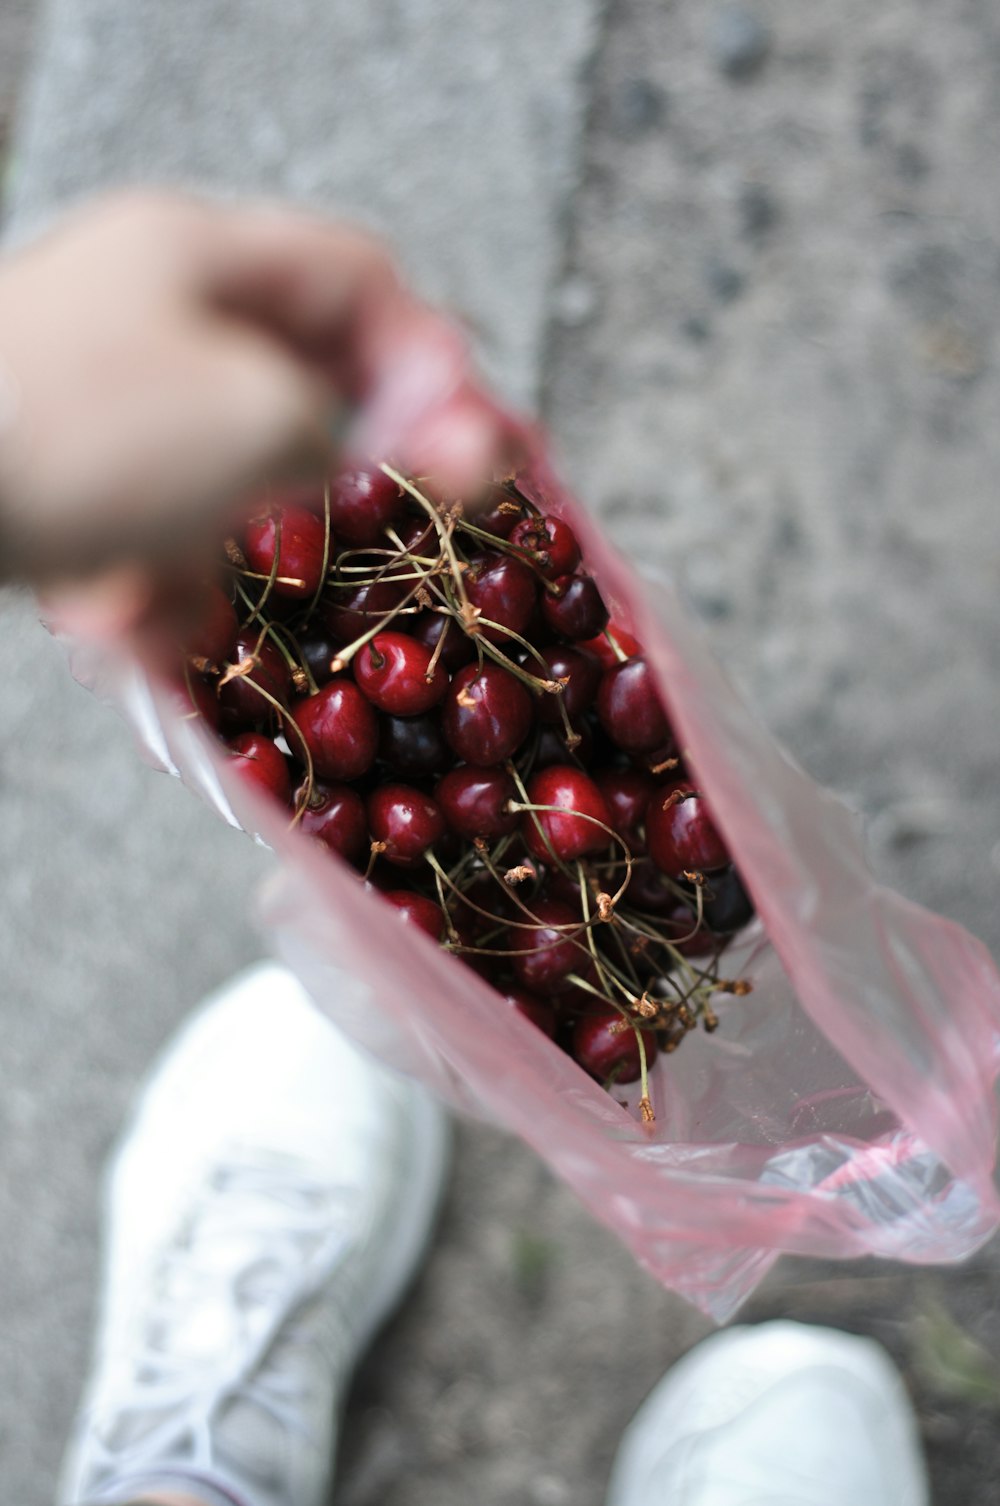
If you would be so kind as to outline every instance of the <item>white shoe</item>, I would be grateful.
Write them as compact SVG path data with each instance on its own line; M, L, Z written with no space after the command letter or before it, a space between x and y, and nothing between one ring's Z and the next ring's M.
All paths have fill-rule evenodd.
M655 1388L627 1429L612 1471L606 1506L928 1506L928 1488L917 1436L916 1420L897 1371L876 1342L790 1322L774 1322L755 1327L736 1328L710 1337L681 1359Z
M446 1117L423 1091L364 1058L316 1011L287 970L268 964L251 970L206 1002L166 1052L146 1085L108 1176L104 1283L93 1373L64 1466L60 1502L116 1501L169 1482L177 1492L197 1481L215 1487L215 1497L253 1506L321 1506L332 1475L336 1419L351 1371L376 1330L396 1304L425 1252L444 1178L448 1143Z

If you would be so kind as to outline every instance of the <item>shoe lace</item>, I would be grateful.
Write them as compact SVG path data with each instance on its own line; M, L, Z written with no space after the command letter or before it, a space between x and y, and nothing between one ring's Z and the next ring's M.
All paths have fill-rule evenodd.
M90 1417L91 1438L101 1465L118 1467L136 1452L144 1462L168 1458L201 1469L214 1464L219 1418L234 1400L252 1404L282 1429L306 1438L312 1409L302 1404L313 1367L290 1362L295 1345L329 1343L344 1319L336 1304L325 1303L324 1323L296 1324L295 1319L320 1291L357 1237L356 1188L309 1178L294 1159L234 1145L197 1190L178 1234L161 1249L144 1290L144 1310L133 1314L125 1343L109 1363L106 1407L98 1403Z

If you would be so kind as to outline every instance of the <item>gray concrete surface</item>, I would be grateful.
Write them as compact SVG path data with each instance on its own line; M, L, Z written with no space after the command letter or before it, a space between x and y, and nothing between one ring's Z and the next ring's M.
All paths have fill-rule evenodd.
M852 0L829 13L779 0L743 10L685 0L503 5L251 3L54 0L19 140L9 200L22 231L80 191L152 173L345 205L390 230L423 286L465 310L504 389L528 403L539 394L579 487L626 549L656 552L681 572L724 658L769 722L816 775L847 793L870 821L876 865L901 888L972 925L997 947L996 615L997 329L1000 230L992 170L1000 127L1000 21L979 0L892 0L876 10ZM1 1215L6 1257L0 1279L0 1328L12 1378L0 1407L0 1470L5 1500L43 1506L83 1366L95 1256L97 1167L144 1061L196 996L260 948L248 912L264 857L137 761L117 724L69 683L58 652L16 602L3 611L8 668L0 749L0 914L5 1029L0 1035ZM411 1303L362 1371L349 1414L337 1506L600 1502L614 1444L635 1403L706 1324L653 1286L526 1153L495 1132L466 1130L437 1251ZM904 1366L919 1407L939 1505L977 1498L1000 1468L993 1414L916 1362L921 1313L938 1300L999 1353L993 1246L958 1273L915 1273L888 1267L782 1266L747 1312L831 1321L881 1337Z

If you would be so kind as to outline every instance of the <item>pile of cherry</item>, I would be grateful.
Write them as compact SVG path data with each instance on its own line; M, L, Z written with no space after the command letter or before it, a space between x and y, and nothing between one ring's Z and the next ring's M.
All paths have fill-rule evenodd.
M641 1079L643 1118L652 1118L646 1071L659 1051L673 1051L691 1029L716 1029L713 995L747 993L750 984L718 975L718 959L728 939L752 917L752 907L690 769L684 767L641 646L613 623L569 525L529 504L512 480L497 487L480 515L434 503L415 483L384 467L345 473L325 487L265 500L252 512L240 538L227 539L225 580L207 585L184 644L185 713L201 715L229 746L234 773L288 807L290 822L341 857L389 905L483 975L501 995L608 1087Z

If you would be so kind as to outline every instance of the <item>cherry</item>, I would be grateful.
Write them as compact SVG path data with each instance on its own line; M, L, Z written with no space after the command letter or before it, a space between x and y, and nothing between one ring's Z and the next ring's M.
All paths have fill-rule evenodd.
M679 878L686 872L706 872L725 867L731 860L723 840L712 821L704 798L686 782L679 781L657 789L647 809L646 828L649 854L655 864L670 877Z
M679 906L687 903L678 896L677 885L652 863L648 857L644 857L633 863L623 903L649 914L661 917L671 917Z
M462 895L452 893L449 899L449 909L456 926L464 936L468 932L476 938L523 913L518 908L509 889L483 870L463 887ZM500 946L503 942L497 941L490 944ZM489 959L492 964L497 959Z
M378 725L375 711L357 686L349 681L338 679L296 704L290 718L289 744L296 756L301 756L296 727L311 754L315 772L322 778L341 781L353 780L364 774L374 761L378 739Z
M471 604L481 612L482 618L498 626L482 626L479 630L482 637L492 643L501 645L509 641L508 630L522 636L532 617L538 599L538 588L534 574L523 561L508 555L482 555L474 559L464 577L466 593Z
M475 526L497 538L508 539L514 528L524 516L524 506L506 493L501 493L495 502L486 510L475 517Z
M325 518L299 502L274 503L264 514L249 521L244 534L244 552L251 569L265 576L270 576L277 551L277 575L272 590L273 595L294 600L308 600L315 595L323 579L325 554L328 562L333 558L334 545L332 536L327 547Z
M444 914L440 906L427 897L411 891L389 890L382 892L382 898L395 908L405 922L415 926L436 940L440 940L445 922Z
M372 839L385 845L383 856L387 862L400 867L411 867L420 863L426 852L445 832L445 818L437 802L414 787L401 784L386 784L377 788L368 799L368 821Z
M504 1001L522 1014L551 1039L555 1036L556 1022L555 1012L550 1002L522 989L509 989L503 995Z
M283 706L287 704L292 690L292 677L286 661L275 645L267 638L261 639L261 626L258 621L252 626L244 627L237 636L231 653L231 663L235 668L250 661L252 666L246 674L237 675L219 687L219 702L225 723L234 726L246 726L255 722L272 721L276 711L266 696L272 697Z
M627 840L634 854L642 849L640 834L645 820L646 809L655 787L652 776L634 769L605 770L596 777L596 783L607 803L612 827Z
M490 839L510 834L517 828L518 814L507 809L508 802L516 797L516 786L504 768L481 768L464 766L448 772L436 787L435 796L452 831L470 841L478 837Z
M188 679L172 682L168 691L181 719L201 719L216 733L220 726L220 711L213 683L191 673Z
M580 647L594 654L607 669L622 661L607 635L613 637L618 647L627 659L643 653L642 647L633 634L612 619L607 625L606 631L580 643Z
M343 473L335 479L330 492L330 510L331 524L338 537L355 547L385 544L384 531L387 526L394 524L403 512L406 499L396 484L380 470L354 469Z
M519 982L528 990L545 992L553 990L568 974L586 966L587 960L581 915L559 900L541 899L529 905L533 915L540 925L512 924L509 930L510 945L512 950L511 964ZM575 926L577 931L558 929L563 926Z
M202 671L222 664L230 655L239 625L235 610L229 598L216 583L204 583L189 606L184 604L183 610L186 621L182 629L182 641L185 654L197 670Z
M533 774L527 785L529 800L533 805L556 806L558 810L525 811L522 817L522 833L530 852L541 861L551 861L549 846L560 860L568 862L606 847L612 839L606 828L611 822L607 803L595 783L581 769L568 765L551 765Z
M588 725L584 723L573 730L579 740L572 748L568 747L565 731L559 726L543 726L540 731L534 754L534 768L539 769L554 764L566 764L574 760L583 768L588 768L592 762L593 735Z
M509 536L510 542L530 555L543 574L550 579L572 574L581 562L581 552L574 532L563 520L551 515L524 518L516 524Z
M328 784L316 781L307 796L306 786L301 786L296 795L296 808L302 800L307 801L297 823L303 833L315 838L350 863L358 863L368 849L368 829L364 803L357 791L345 784L335 783Z
M578 574L571 574L559 577L553 581L555 592L545 591L542 598L542 610L545 622L551 631L571 640L590 640L602 631L608 620L608 610L592 577Z
M443 698L449 683L447 672L439 662L430 670L431 652L422 644L400 632L386 631L378 634L358 651L353 662L355 679L367 698L379 709L395 716L417 715L428 711Z
M528 668L546 678L566 681L561 695L562 705L574 726L594 702L601 677L601 671L597 659L575 647L558 645L541 650L541 657L546 667L544 671L535 663L529 661ZM551 725L564 725L558 702L560 698L553 694L547 694L538 701L537 717L541 723Z
M288 804L291 796L291 783L287 761L273 741L262 734L250 732L241 734L230 741L229 746L232 757L230 765L235 775L246 785L272 796L284 804Z
M340 643L350 642L375 627L385 615L399 605L407 593L408 583L382 578L355 585L347 576L331 581L332 597L323 603L322 608L327 627Z
M402 545L404 554L411 553L423 559L436 559L441 550L438 532L433 522L422 510L419 515L401 520L395 525L394 532ZM400 561L403 570L413 569L408 562Z
M712 875L703 895L703 916L714 934L723 935L732 934L747 925L755 913L753 902L748 894L736 869L732 868Z
M395 774L414 779L438 775L447 769L453 761L453 756L444 739L439 718L436 712L414 717L398 717L384 716L379 718L379 736L378 757Z
M658 748L670 740L671 730L648 661L642 656L615 665L604 672L597 695L597 709L601 723L616 745L628 753L645 753Z
M442 636L445 642L438 660L450 673L463 667L477 656L473 639L464 632L456 620L447 613L429 610L421 613L412 620L411 636L433 652Z
M635 1030L617 1011L609 1010L583 1016L574 1027L572 1038L572 1054L579 1064L591 1075L601 1081L613 1080L620 1083L635 1081L641 1074L641 1058ZM647 1066L655 1059L657 1052L656 1037L648 1031L643 1036Z
M531 728L533 713L531 698L526 688L510 673L497 665L487 662L481 668L471 664L456 672L445 699L442 724L446 740L460 759L481 768L501 763L520 747Z
M298 644L302 658L317 686L321 687L329 683L332 678L331 664L337 652L338 641L314 618L306 629L298 635Z

